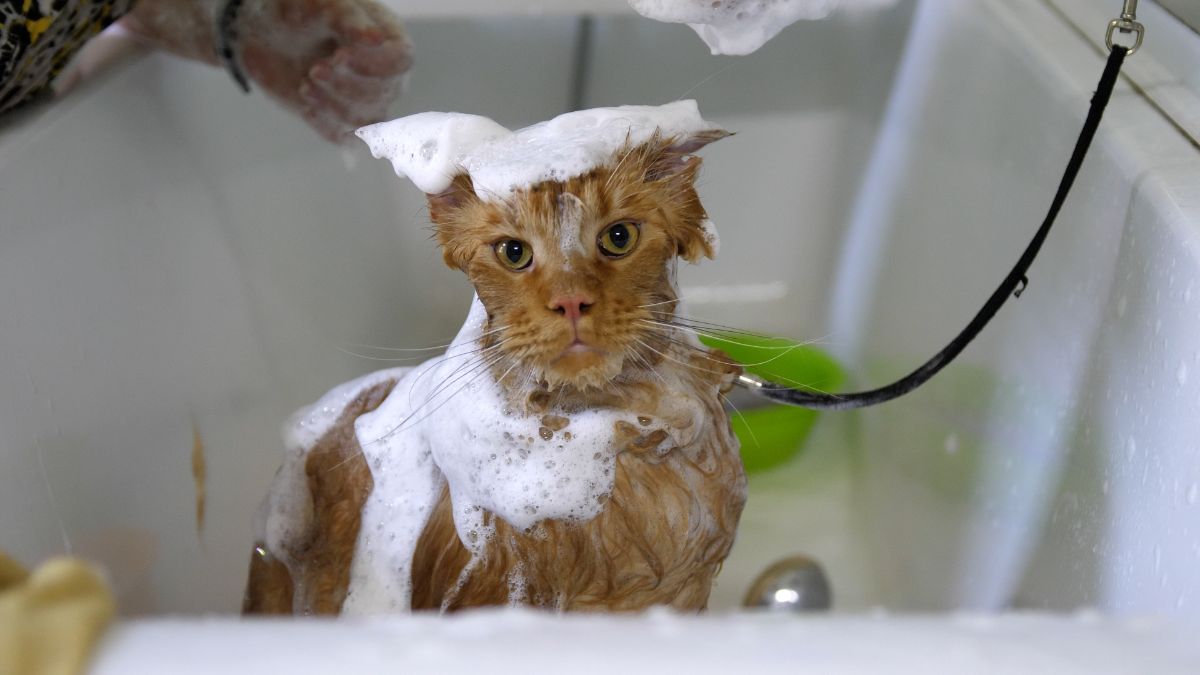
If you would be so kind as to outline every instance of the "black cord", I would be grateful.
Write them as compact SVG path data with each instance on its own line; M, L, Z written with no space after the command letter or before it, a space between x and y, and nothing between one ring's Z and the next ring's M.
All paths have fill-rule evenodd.
M247 79L240 66L234 50L234 43L237 38L236 21L244 0L227 0L218 15L216 26L216 39L218 56L234 80L245 93L250 93L250 87Z
M807 408L837 410L859 408L887 402L910 392L926 382L958 356L983 329L1011 295L1020 295L1027 282L1027 273L1050 230L1071 188L1093 139L1113 90L1120 69L1128 50L1120 46L1113 46L1091 103L1087 117L1051 205L1044 221L1013 268L968 325L943 349L907 376L883 387L859 392L833 394L793 389L768 381L752 390L774 401Z

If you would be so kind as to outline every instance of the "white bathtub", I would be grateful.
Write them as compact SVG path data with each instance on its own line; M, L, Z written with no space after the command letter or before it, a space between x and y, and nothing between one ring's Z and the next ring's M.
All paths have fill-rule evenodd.
M229 613L238 608L250 541L250 516L280 458L279 425L289 412L353 375L389 365L350 354L387 355L358 345L422 346L451 336L466 311L470 289L432 250L420 195L361 149L335 150L259 96L242 97L220 72L157 55L138 58L99 76L54 105L0 125L0 546L29 564L67 549L107 565L126 615ZM1200 134L1200 39L1152 5L1142 7L1148 42L1129 64L1082 176L1023 293L957 362L915 395L873 410L825 415L801 460L753 479L740 537L712 598L715 610L735 608L750 579L778 556L805 552L827 565L838 610L1099 610L1110 617L1092 624L1040 617L1098 645L1125 613L1163 615L1129 647L1194 658L1172 635L1200 614L1200 158L1193 140ZM698 298L739 300L693 304L695 314L749 328L823 341L864 387L901 375L942 346L968 319L1017 256L1045 211L1104 60L1093 43L1116 8L1089 0L926 1L859 16L793 26L754 57L712 58L689 30L617 14L598 17L583 81L573 79L578 22L571 15L413 20L419 65L396 114L432 109L480 112L516 126L563 112L576 91L587 106L697 98L705 115L740 133L706 150L702 197L725 237L721 260L687 271L684 282ZM208 452L206 528L197 534L191 464L194 425ZM143 619L116 632L106 658L123 659L167 625ZM1044 623L1016 621L1002 645L1047 632ZM934 648L942 634L926 619L910 642ZM867 636L875 624L847 621L829 625Z

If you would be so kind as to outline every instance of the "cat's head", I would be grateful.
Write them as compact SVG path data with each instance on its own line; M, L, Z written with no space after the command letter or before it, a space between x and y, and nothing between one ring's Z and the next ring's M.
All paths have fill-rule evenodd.
M659 321L675 307L674 267L677 257L693 262L715 255L715 243L694 186L701 161L690 153L728 133L708 130L685 138L652 137L648 142L620 149L604 164L583 175L564 181L546 181L516 192L502 200L484 200L477 196L467 173L457 176L448 190L429 197L430 212L446 263L467 273L489 315L487 343L504 355L505 368L551 387L602 388L626 372L653 367L662 359L671 338Z

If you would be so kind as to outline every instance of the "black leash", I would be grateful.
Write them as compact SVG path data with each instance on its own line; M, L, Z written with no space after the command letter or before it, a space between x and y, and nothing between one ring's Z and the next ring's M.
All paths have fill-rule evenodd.
M1045 219L1019 260L969 324L943 349L908 375L890 384L870 390L836 394L795 389L743 374L738 382L759 395L778 402L807 408L837 410L858 408L884 403L908 393L925 383L961 353L992 319L1010 296L1019 296L1027 283L1027 273L1049 232L1073 184L1098 127L1124 60L1131 49L1110 44L1111 51L1091 103L1088 114L1072 154ZM1140 45L1141 35L1139 24L1137 38ZM1113 29L1109 28L1109 42Z

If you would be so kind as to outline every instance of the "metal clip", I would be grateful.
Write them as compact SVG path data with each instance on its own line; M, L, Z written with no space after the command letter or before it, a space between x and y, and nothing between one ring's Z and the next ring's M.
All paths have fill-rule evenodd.
M766 383L762 380L754 376L747 373L741 373L735 381L735 384L741 387L752 391L756 391L763 388Z
M1113 36L1115 31L1119 30L1123 34L1134 33L1134 44L1127 48L1127 56L1133 55L1142 44L1145 30L1143 25L1136 20L1137 0L1124 0L1123 8L1120 17L1109 22L1105 38L1106 47L1110 50L1114 47Z

